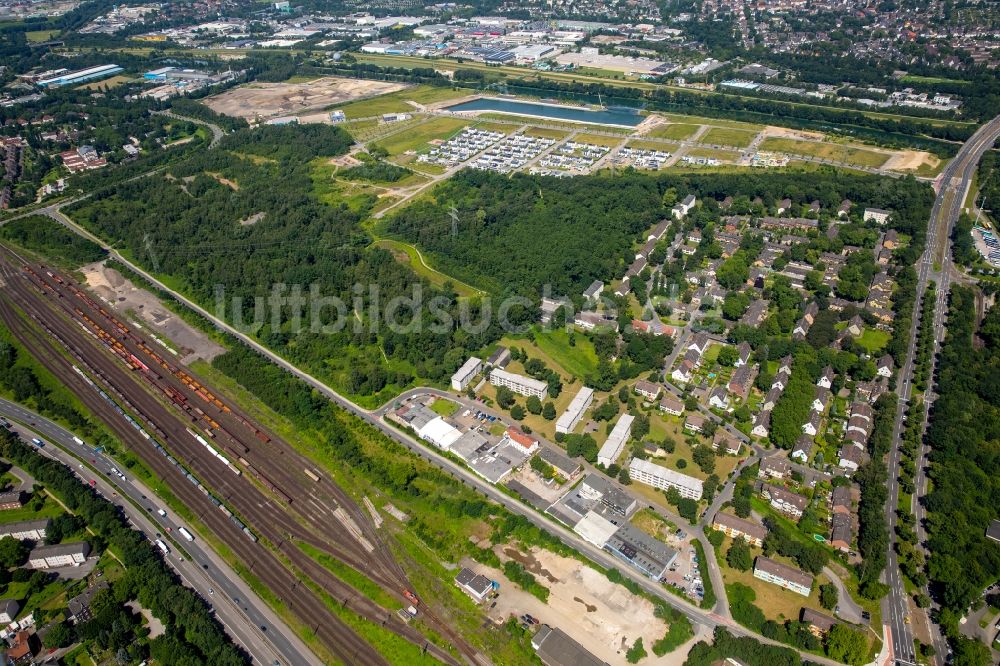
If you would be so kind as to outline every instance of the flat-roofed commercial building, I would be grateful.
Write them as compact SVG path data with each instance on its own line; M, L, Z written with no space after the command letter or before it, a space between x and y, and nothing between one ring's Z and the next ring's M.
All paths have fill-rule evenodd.
M619 420L598 453L598 463L607 467L614 463L621 454L631 433L631 429L634 419L633 415L625 414Z
M464 391L475 377L482 371L483 365L483 361L476 357L471 357L451 376L451 386L454 391Z
M545 666L608 666L607 662L600 660L559 628L552 628L547 625L542 625L532 639L532 646L536 651L538 657Z
M462 432L440 417L437 417L426 424L417 431L418 436L440 448L446 450L461 437Z
M490 374L490 383L496 386L503 386L518 394L526 396L534 396L541 399L546 395L548 388L547 383L528 377L497 368L494 368Z
M50 78L41 80L36 83L39 87L47 88L73 84L111 76L122 72L123 68L114 64L109 64L66 73L62 73L57 76Z
M571 433L587 410L593 402L594 389L584 386L578 392L562 415L557 419L555 430L560 433Z
M701 500L703 489L703 484L701 480L638 458L633 458L630 465L629 471L631 479L662 490L670 488L675 488L681 496L696 500Z
M627 562L652 579L658 581L677 557L677 551L625 522L604 544L604 550Z
M813 580L812 576L802 571L763 556L758 556L755 561L754 568L754 577L779 586L807 597L809 596L812 588Z

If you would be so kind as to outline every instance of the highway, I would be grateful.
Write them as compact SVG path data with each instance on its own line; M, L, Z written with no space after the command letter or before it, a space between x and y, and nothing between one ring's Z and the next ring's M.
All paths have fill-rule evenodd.
M169 542L172 551L164 559L183 581L211 605L218 619L235 642L246 650L256 664L319 664L318 660L301 641L212 549L204 547L202 540L186 541L175 531L182 525L168 511L165 517L156 512L165 505L140 483L126 475L127 482L110 471L116 463L102 454L76 444L70 431L16 403L0 398L0 414L12 422L14 430L26 441L38 436L46 445L39 452L70 467L84 483L94 480L96 489L106 498L122 508L134 528L143 531L149 539L160 538ZM270 631L262 631L260 627L269 627Z
M920 321L920 303L930 280L937 282L937 295L934 312L933 333L937 345L945 336L948 293L955 273L951 260L950 239L953 227L959 216L978 164L984 152L992 146L1000 135L1000 115L981 127L962 147L942 174L940 190L932 208L924 253L918 264L917 302L911 326L907 355L898 375L897 392L900 398L893 428L893 444L888 461L888 475L889 495L885 510L887 524L890 535L887 566L883 578L892 590L883 600L882 614L891 631L894 659L899 664L915 664L911 618L911 605L901 577L894 547L897 503L899 495L898 477L900 457L899 444L904 428L904 419L911 400L915 350ZM937 656L933 660L942 664L948 650L939 628L929 623ZM921 473L918 479L918 492L914 500L919 507L920 495L927 490L926 480ZM919 468L926 464L926 444L921 444ZM929 403L933 397L933 387L926 392L925 401Z

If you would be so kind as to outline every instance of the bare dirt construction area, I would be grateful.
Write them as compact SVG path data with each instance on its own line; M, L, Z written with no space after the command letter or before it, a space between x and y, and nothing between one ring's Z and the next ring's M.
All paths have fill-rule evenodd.
M650 114L638 125L634 129L635 135L644 136L648 134L653 129L660 126L668 124L668 121L663 117L656 114Z
M403 84L333 77L327 77L304 83L254 83L235 88L205 99L205 103L216 112L249 120L296 113L400 90L407 87Z
M502 622L512 615L518 617L527 613L550 626L560 628L599 658L611 664L626 664L625 652L640 636L648 652L655 641L663 637L667 629L666 623L655 616L652 603L627 591L624 587L611 582L602 574L580 562L537 548L525 552L509 545L495 548L501 559L518 561L543 585L550 589L548 602L544 603L507 580L501 571L472 562L463 562L500 583L500 593L493 608L487 611L492 620ZM678 652L678 664L683 661L685 655Z
M939 165L941 160L936 156L924 151L900 150L892 153L892 157L886 162L883 168L896 171L915 170L919 169L925 165L930 168L935 168Z
M774 126L766 126L762 132L763 137L775 137L802 140L822 140L826 137L823 133L817 132L798 130Z
M136 286L115 269L107 267L102 261L85 266L81 269L91 290L100 298L128 319L141 320L140 324L170 348L175 350L179 359L185 363L199 358L208 362L226 351L223 347L210 339L203 333L194 328L163 306L153 294Z

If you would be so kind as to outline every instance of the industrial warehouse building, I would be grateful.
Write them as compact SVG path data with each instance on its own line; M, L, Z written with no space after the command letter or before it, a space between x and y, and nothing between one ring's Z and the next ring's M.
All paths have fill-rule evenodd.
M559 628L552 628L547 625L542 625L532 639L532 645L537 655L545 666L608 666L606 662L600 660Z
M121 67L114 64L109 64L85 69L72 72L67 72L61 73L56 76L38 81L36 85L43 88L56 87L84 82L107 77L117 74L125 70Z
M682 497L698 500L702 498L703 484L701 480L638 458L633 458L629 467L630 479L640 482L658 489L665 490L669 488L675 488Z
M604 545L604 550L627 562L653 580L658 581L677 557L677 551L626 522L610 537Z

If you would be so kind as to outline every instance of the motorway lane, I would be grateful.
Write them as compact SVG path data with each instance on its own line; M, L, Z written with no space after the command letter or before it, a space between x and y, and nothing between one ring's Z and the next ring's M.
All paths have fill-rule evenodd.
M909 623L909 597L902 582L894 547L897 503L899 492L898 482L899 444L904 427L904 417L911 398L915 347L919 325L920 302L930 279L938 282L933 322L934 340L939 341L944 338L948 295L952 278L952 270L949 239L982 154L995 143L1000 133L1000 116L980 128L962 148L942 174L940 190L931 211L925 252L918 265L917 304L911 326L907 356L898 376L900 397L893 429L893 447L889 454L888 469L889 479L888 484L889 496L886 506L886 519L890 535L887 567L883 579L892 589L883 602L883 618L890 623L894 652L897 663L915 664L912 629ZM948 651L938 627L930 625L937 656L934 661L940 663ZM926 444L922 442L919 459L926 461ZM919 496L914 498L920 518ZM933 397L932 389L927 391L927 398ZM921 487L926 491L926 479Z
M0 413L14 424L14 428L27 442L36 435L47 444L40 452L67 465L85 482L93 478L98 490L110 501L122 507L132 524L152 539L159 537L172 542L170 554L163 559L185 582L213 607L216 616L234 641L248 652L257 664L319 664L318 660L284 622L209 548L199 538L190 543L178 536L177 529L183 523L176 522L170 512L164 517L154 511L165 506L142 484L131 478L124 481L110 471L115 462L88 447L84 449L75 443L71 432L16 403L0 398ZM181 550L189 556L183 557Z

